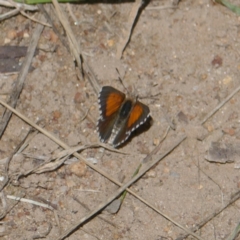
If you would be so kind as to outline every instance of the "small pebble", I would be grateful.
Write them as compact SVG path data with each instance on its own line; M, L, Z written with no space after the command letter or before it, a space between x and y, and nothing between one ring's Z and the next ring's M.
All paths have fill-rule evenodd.
M82 161L79 161L77 162L70 165L69 164L69 168L70 172L74 174L79 177L82 177L86 175L87 168L86 164Z
M231 136L234 136L235 134L235 130L232 128L226 128L222 130L224 131L223 132Z
M212 61L211 63L212 65L213 66L217 68L221 67L223 62L223 59L218 55L216 55Z
M17 36L17 31L12 29L13 30L9 30L7 33L7 38L11 40L15 39Z
M53 112L53 120L57 120L61 117L62 113L59 111L57 110Z
M85 97L82 93L78 92L76 92L74 98L74 102L77 103L81 103L85 102Z

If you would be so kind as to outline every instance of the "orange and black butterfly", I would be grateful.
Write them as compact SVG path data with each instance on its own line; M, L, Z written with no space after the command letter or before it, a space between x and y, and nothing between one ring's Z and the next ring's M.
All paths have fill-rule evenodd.
M127 140L132 132L141 125L146 122L150 115L149 107L142 103L136 99L127 98L125 94L118 90L110 86L103 86L100 92L98 99L100 115L97 126L99 134L100 140L103 142L107 142L115 147L120 145Z

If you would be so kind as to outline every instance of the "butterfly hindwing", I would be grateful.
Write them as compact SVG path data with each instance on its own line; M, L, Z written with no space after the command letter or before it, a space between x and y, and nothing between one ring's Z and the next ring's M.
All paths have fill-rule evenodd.
M144 104L138 101L136 101L135 105L134 105L130 114L128 118L126 126L127 128L127 132L131 132L133 131L145 122L150 115L150 111L148 107Z
M148 107L144 104L138 101L136 101L136 102L133 106L129 115L122 127L119 131L115 138L113 142L114 147L116 147L126 141L130 136L132 131L133 131L141 125L146 121L150 114L150 111Z
M118 114L118 112L122 104L125 99L125 94L110 86L104 86L101 90L99 94L98 100L99 104L100 116L97 126L100 138L102 142L106 142L109 138L111 135L115 120Z
M117 113L114 113L116 114L112 114L110 117L103 119L99 118L97 126L98 131L100 139L102 142L106 142L110 137L111 136Z

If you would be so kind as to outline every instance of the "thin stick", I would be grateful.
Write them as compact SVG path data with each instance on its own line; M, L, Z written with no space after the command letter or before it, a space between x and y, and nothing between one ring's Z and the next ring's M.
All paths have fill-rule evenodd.
M199 239L202 239L199 237L197 237L197 235L193 233L189 232L189 230L179 224L167 216L162 213L152 205L147 202L131 190L127 188L127 190L125 186L129 186L146 172L140 172L142 173L135 176L135 177L126 184L124 184L125 188L120 188L122 189L119 193L119 189L114 195L114 199L110 199L111 201L104 204L100 205L99 209L94 210L92 213L95 214L100 211L105 207L122 192L126 190L150 207L156 211L167 219L171 221L178 226L183 229L190 234L193 235ZM32 122L16 110L12 108L8 105L2 101L0 99L0 104L4 105L6 107L23 120L44 134L52 140L54 141L62 147L66 149L70 148L64 143L37 125L33 122ZM116 180L114 179L103 171L92 164L86 160L79 154L75 152L73 155L78 158L82 160L90 167L116 184L120 186L122 186L122 184ZM164 158L167 155L174 149L183 141L187 138L184 135L178 142L163 155L161 155L157 162ZM65 233L66 237L68 235L84 222L81 221L71 228L67 234L67 230ZM146 165L146 166L150 166L144 171L147 171L152 167L147 164ZM84 221L85 221L89 218L86 217ZM58 238L61 239L66 238L64 237L62 238ZM153 165L157 164L155 162ZM145 157L148 158L149 156Z
M87 221L88 217L89 216L85 217L77 224L68 231L67 231L64 233L66 234L61 236L63 237L58 239L62 239L69 235L71 233L80 226L83 222ZM129 182L119 189L114 196L116 197L116 195L120 195L121 192L125 190L123 187L130 186L132 183L133 182L137 180L137 177L140 177L145 173L141 172ZM5 103L0 100L0 103L8 108L25 121L29 123L30 122L27 118L23 116L14 109L13 109ZM167 152L159 159L157 160L159 161L163 158L168 154L183 141L186 139L186 135L184 135L179 141L179 142L171 148L173 149ZM145 203L150 207L155 210L156 209L153 207L143 199L129 189L127 189L130 193L137 197L137 198ZM103 204L100 205L100 208L97 209L92 212L92 214L95 214L103 209L109 202L103 206ZM67 146L59 140L54 138L51 134L47 134L51 136L49 136L53 141L57 140L57 144L58 142L62 143L58 145ZM79 154L75 153L74 155L79 158L85 161L85 159L81 156ZM42 129L36 125L37 124L31 123L36 126L36 127L39 131L43 132L43 129ZM87 162L86 162L88 166L92 167L95 171L95 167L91 164ZM97 171L106 177L101 170L97 169L96 171ZM112 182L114 182L120 186L121 186L121 183L117 183L119 182L115 180ZM202 239L196 235L189 233L189 234L193 235L199 239ZM169 220L173 222L170 217L165 217ZM156 211L160 213L161 214L159 210L157 208ZM116 199L114 198L109 200L111 201L110 202L114 199ZM146 172L149 168L145 168L146 170ZM154 166L157 163L153 163ZM189 231L186 228L187 232ZM91 217L94 215L90 215ZM164 217L166 216L164 215L163 215ZM182 228L182 229L186 230L183 228ZM149 167L151 168L152 166Z
M127 28L126 30L123 30L123 36L124 37L120 38L119 44L117 48L116 58L121 60L122 54L128 43L130 39L133 27L136 20L137 16L139 12L139 10L142 4L142 1L140 0L136 0L132 6L128 17Z
M0 15L0 21L2 21L16 15L20 12L19 11L18 9L14 9L4 14Z
M146 10L159 10L172 9L176 9L179 7L170 5L168 6L161 6L151 7L147 7Z
M213 115L225 104L240 90L240 86L238 86L230 95L218 105L208 114L207 115L201 122L201 124L203 124Z
M77 62L78 66L82 66L82 61L81 63L80 55L81 53L79 44L76 39L74 35L70 25L65 15L61 9L61 8L57 0L52 0L52 2L54 6L58 17L65 30L70 41L69 40L70 46L70 48L74 57Z
M224 206L218 210L211 214L193 228L190 230L195 231L196 231L200 229L202 227L208 222L218 215L229 206L239 199L240 197L240 191L236 192L233 198L229 200L229 202ZM188 234L184 234L186 235L177 238L176 240L182 240L189 236Z
M186 139L186 136L183 136L170 148L163 155L157 156L157 158L145 166L143 170L141 171L134 177L128 182L122 186L114 193L104 202L100 204L97 208L84 217L74 225L72 226L63 233L60 237L56 238L56 240L60 240L64 239L68 236L83 224L88 220L94 216L101 211L109 204L126 189L130 186L149 170L151 168L157 163L165 157L177 147L180 143ZM202 238L194 233L191 232L187 229L174 221L170 218L166 218L188 233L200 240L204 240Z
M37 25L37 26L32 36L32 38L28 48L26 57L25 58L18 76L17 82L13 90L12 94L10 98L10 105L14 108L16 107L18 98L19 98L21 92L27 75L37 46L37 44L44 27L41 25ZM0 126L0 139L5 130L12 113L11 111L6 111L1 121ZM40 21L45 17L41 16Z
M35 18L31 16L26 13L24 13L26 12L21 10L20 13L27 18L28 18L34 22L38 23L51 28L52 26L51 25L39 20L38 20Z

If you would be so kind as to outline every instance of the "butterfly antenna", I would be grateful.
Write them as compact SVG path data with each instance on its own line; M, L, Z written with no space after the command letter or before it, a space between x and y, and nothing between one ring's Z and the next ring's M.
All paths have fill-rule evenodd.
M118 74L118 79L121 84L127 93L129 93L128 89L127 89L123 83L123 81L120 75L118 68L116 68L116 70Z

